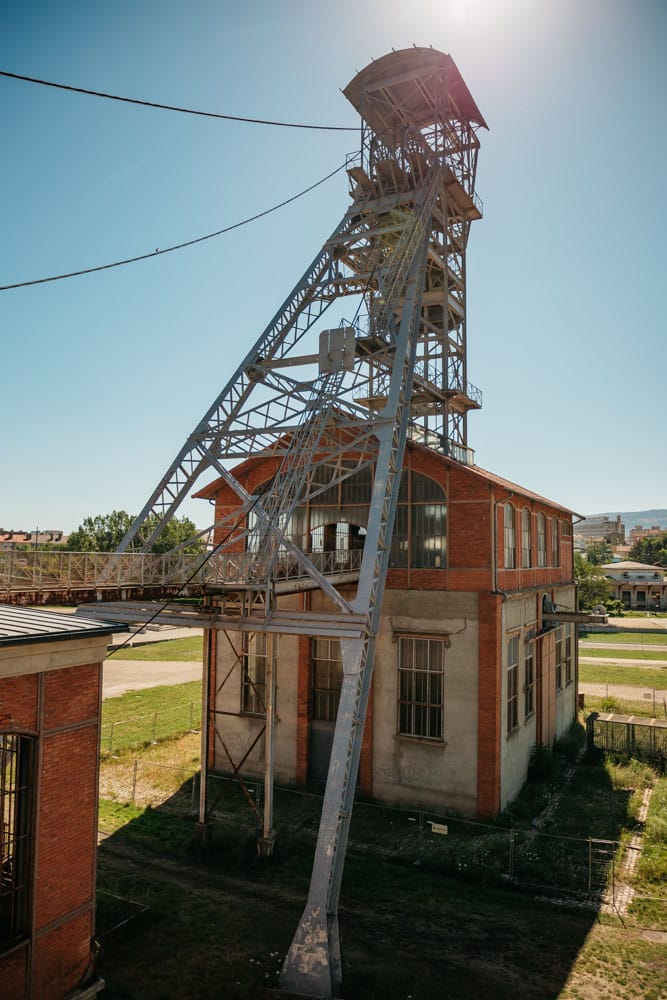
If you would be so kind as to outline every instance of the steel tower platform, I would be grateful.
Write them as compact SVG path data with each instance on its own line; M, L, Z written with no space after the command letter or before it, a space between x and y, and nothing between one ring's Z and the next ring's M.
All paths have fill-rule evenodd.
M348 164L351 204L307 270L176 456L118 550L148 549L203 473L216 473L239 500L237 508L212 527L217 559L227 555L223 600L210 620L211 627L228 631L247 629L250 614L253 632L276 633L287 627L277 606L277 582L287 561L333 601L336 612L325 616L302 612L300 634L340 636L343 661L343 680L309 896L282 971L282 986L299 994L329 996L341 990L341 968L337 909L372 671L374 642L378 627L405 444L408 436L463 463L472 461L467 439L467 413L481 405L481 393L467 382L465 256L470 224L483 213L474 191L480 127L487 127L451 56L430 49L414 48L388 54L356 75L343 92L362 117L361 150ZM358 579L355 599L346 598L309 546L299 515L300 507L363 468L370 469L371 501L368 526L360 563L349 579ZM271 488L253 496L242 486L242 470L258 459L274 470ZM329 306L345 297L353 298L354 318L325 329L322 318ZM267 729L272 726L272 704L268 704Z

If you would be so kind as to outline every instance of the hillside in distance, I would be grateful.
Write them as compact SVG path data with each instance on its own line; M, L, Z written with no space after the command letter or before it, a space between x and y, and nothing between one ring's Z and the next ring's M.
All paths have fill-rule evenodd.
M627 533L632 527L641 526L646 528L656 526L660 527L662 530L667 531L667 509L647 509L649 510L624 512L620 511L604 512L594 515L586 515L590 517L596 516L605 516L614 519L620 514L621 520L625 526Z

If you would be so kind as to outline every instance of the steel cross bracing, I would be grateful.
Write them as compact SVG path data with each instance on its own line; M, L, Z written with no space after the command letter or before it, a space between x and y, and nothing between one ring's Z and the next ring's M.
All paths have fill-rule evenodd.
M450 57L430 50L408 50L385 57L357 75L345 92L363 117L361 157L349 165L352 205L303 276L183 446L121 544L121 549L148 550L205 470L220 476L227 511L210 530L216 549L205 565L219 567L222 598L219 607L199 612L199 619L218 630L336 636L341 640L344 676L310 891L305 911L284 965L282 985L299 993L329 995L341 986L337 908L385 578L405 443L408 436L464 462L470 461L466 422L468 410L480 406L480 393L466 381L465 252L471 220L482 216L474 190L478 145L476 129L485 125ZM372 483L370 509L355 598L344 598L320 557L328 554L311 552L308 536L299 519L300 510L362 468L368 468ZM288 612L276 597L286 562L333 601L334 613ZM329 306L343 296L355 296L365 310L329 331L315 330ZM249 487L249 469L267 469L264 486ZM244 613L226 613L235 600ZM150 611L137 608L137 621Z

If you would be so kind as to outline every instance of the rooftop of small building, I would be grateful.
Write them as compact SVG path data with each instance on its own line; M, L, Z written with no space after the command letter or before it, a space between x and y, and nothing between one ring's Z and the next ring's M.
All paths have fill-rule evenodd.
M625 571L658 572L665 572L663 567L632 561L621 561L604 564L599 567L603 570Z
M101 622L73 614L4 604L0 604L0 646L60 641L81 638L95 638L127 630L127 626L117 622Z

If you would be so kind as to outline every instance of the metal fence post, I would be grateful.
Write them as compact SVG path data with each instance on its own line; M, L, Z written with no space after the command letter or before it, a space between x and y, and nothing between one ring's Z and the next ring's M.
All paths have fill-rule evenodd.
M109 751L111 752L113 748L113 743L114 727L115 723L112 721L110 725L109 744Z
M153 722L152 737L152 742L155 743L156 741L156 736L157 722L158 714L157 710L154 714Z
M590 893L592 886L592 839L590 836L588 839L588 890Z
M136 794L137 779L138 765L138 761L135 757L133 764L132 794L131 799L133 805L135 804Z

